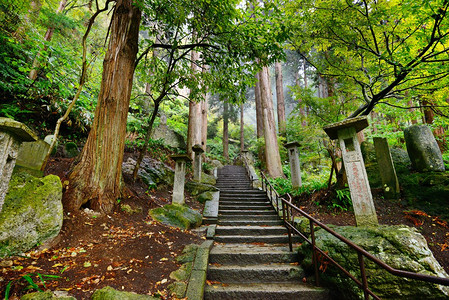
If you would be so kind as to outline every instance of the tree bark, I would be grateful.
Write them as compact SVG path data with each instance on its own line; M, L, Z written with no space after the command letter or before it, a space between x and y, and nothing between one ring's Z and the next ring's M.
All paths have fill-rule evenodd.
M263 137L264 133L262 132L264 131L263 126L263 118L262 107L260 89L260 83L259 74L260 73L256 74L255 95L256 116L257 124L257 128L256 135L257 133L257 138L259 138Z
M244 110L243 103L240 107L240 153L243 153L244 149L245 151L244 142Z
M204 101L201 101L201 144L204 150L204 154L206 153L207 143L207 131L208 121L207 117L208 111L208 97L207 93L204 95L205 99Z
M228 128L229 116L228 103L226 102L224 102L223 121L223 155L226 160L229 160L229 150L228 152L229 144L229 137Z
M102 80L94 121L86 143L80 156L79 162L75 165L69 176L70 187L66 194L65 203L69 210L78 209L84 204L95 210L107 213L111 212L117 199L121 193L121 171L123 159L126 131L126 124L138 45L138 37L141 12L137 7L133 6L133 0L117 0L111 23L108 49L104 58Z
M193 160L194 154L192 147L196 144L201 144L201 122L202 124L201 117L201 104L194 102L192 99L189 104L188 130L187 143L187 153ZM191 62L192 60L191 68L194 73L198 69L195 63L199 58L199 54L195 51L191 51Z
M269 71L267 67L263 67L262 71L261 71L259 76L260 80L260 86L262 107L263 117L264 131L265 145L265 157L267 169L270 176L274 178L283 176L283 172L280 157L279 149L277 141L276 127L275 123L272 97L269 80Z
M277 100L277 108L278 122L279 134L282 136L286 136L286 124L285 105L283 87L283 80L282 67L281 63L277 62L275 64L276 90Z
M33 61L31 70L29 74L29 78L34 81L37 77L38 71L40 65L39 60L41 55L41 51L39 51ZM47 42L51 40L54 32L54 28L50 27L49 27L46 32L45 36L44 37L44 41ZM59 4L59 6L56 12L58 14L59 14L64 10L67 3L67 0L61 0ZM44 46L43 50L46 50L46 46Z

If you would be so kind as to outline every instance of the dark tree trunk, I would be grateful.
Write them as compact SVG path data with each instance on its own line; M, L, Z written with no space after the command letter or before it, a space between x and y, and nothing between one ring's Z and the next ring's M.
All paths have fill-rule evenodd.
M285 136L286 134L286 124L285 105L283 87L283 81L282 68L281 63L277 62L275 64L276 90L277 100L278 129L281 136Z
M226 160L230 159L229 158L229 150L228 152L229 145L229 141L228 124L229 120L228 109L228 103L224 101L223 123L223 155Z
M70 187L66 194L65 203L68 209L75 210L86 204L94 210L110 213L121 194L121 172L124 150L127 117L138 46L138 37L141 12L137 7L133 6L133 0L118 0L112 17L108 49L104 59L102 81L93 124L86 143L78 161L69 176Z

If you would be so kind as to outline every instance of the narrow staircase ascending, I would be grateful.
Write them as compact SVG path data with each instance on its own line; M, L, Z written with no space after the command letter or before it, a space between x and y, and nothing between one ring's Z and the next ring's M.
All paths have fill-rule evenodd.
M226 166L218 171L218 178L216 186L220 189L219 210L218 220L214 239L215 244L210 253L207 277L208 281L203 298L216 300L223 299L328 299L328 291L302 283L304 272L298 264L297 253L289 251L287 230L263 191L257 189L253 189L243 167L235 166Z

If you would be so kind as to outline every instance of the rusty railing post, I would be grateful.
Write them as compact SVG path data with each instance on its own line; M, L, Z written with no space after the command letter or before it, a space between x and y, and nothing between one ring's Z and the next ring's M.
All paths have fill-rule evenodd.
M362 287L364 294L364 296L365 300L369 300L368 286L367 282L366 273L363 255L359 252L358 253L358 257L361 274L362 283Z

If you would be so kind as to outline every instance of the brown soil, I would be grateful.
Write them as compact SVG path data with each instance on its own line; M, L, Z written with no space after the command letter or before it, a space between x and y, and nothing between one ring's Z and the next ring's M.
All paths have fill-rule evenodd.
M401 200L392 201L383 199L381 188L372 190L378 219L380 224L389 225L399 225L401 224L414 227L425 237L429 246L435 257L444 269L449 273L449 228L448 223L437 216L431 216L422 211L407 207L402 204ZM339 208L333 208L331 200L334 196L334 191L330 190L322 190L310 195L302 195L294 200L298 207L325 224L330 224L342 226L347 225L356 225L353 210L343 210Z
M10 295L12 300L30 291L26 289L29 284L26 280L28 274L41 290L59 290L66 291L78 299L89 299L94 291L106 286L110 286L116 289L144 294L159 295L161 299L172 299L166 287L174 281L169 278L169 274L180 267L175 259L187 244L200 244L204 238L200 233L175 229L155 222L148 215L149 209L168 204L171 200L171 191L163 189L149 191L141 181L134 184L127 183L128 197L121 200L114 213L108 216L96 216L83 210L77 213L65 213L63 227L59 236L51 243L29 252L22 256L14 256L0 261L0 298L5 295L6 286L12 281ZM64 181L72 159L54 158L49 164L46 173L56 174ZM121 211L120 204L127 204L134 208L142 207L142 212L131 214ZM202 211L201 204L194 202L187 194L186 202L191 207ZM39 274L45 279L45 288ZM57 276L57 278L50 278L46 275Z

